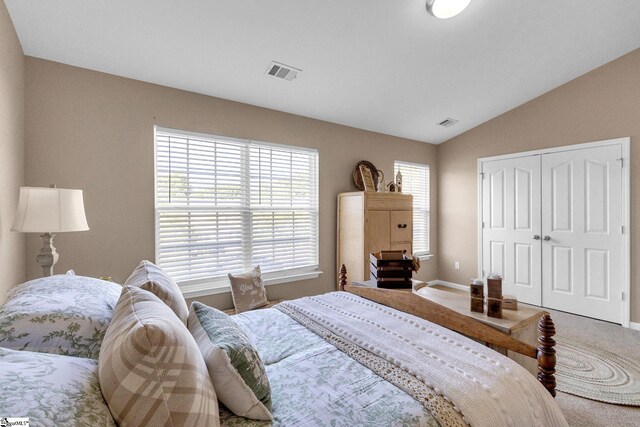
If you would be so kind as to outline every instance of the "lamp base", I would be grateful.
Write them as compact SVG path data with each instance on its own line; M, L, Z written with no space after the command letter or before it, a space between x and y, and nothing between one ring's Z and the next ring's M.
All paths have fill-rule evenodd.
M40 251L40 253L37 257L38 264L42 267L43 271L43 277L47 277L53 275L53 267L56 263L58 261L59 255L56 250L52 243L53 239L55 235L50 233L46 233L40 236L40 237L43 242L43 246Z

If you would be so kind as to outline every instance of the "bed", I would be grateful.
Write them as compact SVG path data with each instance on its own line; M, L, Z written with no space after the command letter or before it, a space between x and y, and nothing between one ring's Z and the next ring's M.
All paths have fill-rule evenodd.
M564 420L551 395L530 373L509 359L472 340L445 328L347 292L336 292L282 303L273 308L240 314L233 317L257 346L272 384L274 425L515 425L565 425ZM248 422L228 413L222 408L221 425L268 425Z
M511 360L456 332L392 307L372 301L380 296L359 296L361 289L345 286L345 290L281 303L273 307L239 314L231 317L257 350L264 366L271 389L271 421L251 420L234 414L220 403L219 422L222 426L399 426L566 426L566 422L551 394L535 377ZM57 355L49 344L41 353L33 332L29 345L0 339L0 347L14 347L10 350L0 348L0 378L6 390L20 389L19 398L0 397L0 415L29 416L34 425L50 425L75 406L89 408L78 417L66 416L65 425L112 425L108 412L114 413L106 393L98 393L99 373L96 361L91 354L70 354L63 346ZM69 278L56 276L52 279L64 293L97 286L106 291L94 293L109 300L100 307L116 305L111 284L91 281L82 286L76 277L72 286L65 285ZM39 317L45 315L43 307L27 306L23 302L28 288L33 293L51 284L22 286L12 294L22 296L21 310L37 310ZM10 298L5 307L0 307L0 322L18 316ZM24 335L23 322L14 329L7 323L4 328L14 336ZM47 300L50 309L59 314L65 312L64 306L51 307L52 301ZM94 314L88 327L95 339L96 323ZM108 320L111 314L107 313L100 317ZM48 384L46 391L38 384Z

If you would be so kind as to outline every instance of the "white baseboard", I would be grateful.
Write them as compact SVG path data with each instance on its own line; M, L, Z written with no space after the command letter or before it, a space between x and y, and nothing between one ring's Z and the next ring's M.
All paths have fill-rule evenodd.
M454 283L441 280L434 280L427 282L428 287L429 286L433 286L438 285L447 287L451 288L468 292L469 291L469 287L464 285Z
M634 322L629 322L629 327L630 329L640 331L640 323Z

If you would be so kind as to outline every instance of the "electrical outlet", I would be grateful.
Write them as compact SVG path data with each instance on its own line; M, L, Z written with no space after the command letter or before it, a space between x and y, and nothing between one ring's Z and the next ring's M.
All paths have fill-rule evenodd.
M460 269L460 263L459 261L455 261L454 264L455 269L458 270Z

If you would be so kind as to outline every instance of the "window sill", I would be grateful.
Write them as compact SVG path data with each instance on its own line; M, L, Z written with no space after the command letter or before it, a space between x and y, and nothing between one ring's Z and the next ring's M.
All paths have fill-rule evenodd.
M193 298L226 293L232 291L228 282L214 282L212 283L204 283L181 286L180 288L185 299L189 299ZM309 271L311 272L300 273L277 277L267 278L263 278L265 285L266 286L318 278L322 273L322 271Z
M434 257L434 254L423 254L425 255L420 255L417 257L421 260L420 261L428 260Z

